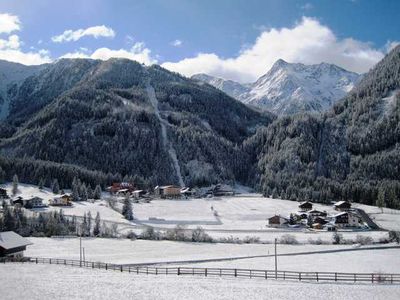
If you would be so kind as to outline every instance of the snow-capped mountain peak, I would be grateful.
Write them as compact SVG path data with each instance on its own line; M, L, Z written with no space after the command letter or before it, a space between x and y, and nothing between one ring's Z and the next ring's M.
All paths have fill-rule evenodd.
M268 72L251 85L245 85L232 81L214 77L207 75L195 75L194 78L204 81L220 89L235 98L245 103L260 107L271 111L280 115L284 115L307 111L314 112L318 112L325 111L352 89L354 85L359 79L360 75L345 70L335 65L326 63L322 63L314 65L307 65L300 63L289 63L280 58L274 64Z

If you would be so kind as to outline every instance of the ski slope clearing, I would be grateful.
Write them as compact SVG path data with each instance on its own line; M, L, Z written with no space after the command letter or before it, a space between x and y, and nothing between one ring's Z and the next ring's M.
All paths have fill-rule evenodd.
M84 238L81 243L85 249L86 260L120 264L146 264L173 262L182 262L208 260L213 260L204 264L210 267L221 266L235 268L274 269L273 257L274 251L274 244L251 244L197 243L162 241L116 239ZM307 271L314 271L319 270L345 272L376 272L397 273L400 268L400 262L397 258L400 249L360 250L373 246L341 245L278 245L278 254L303 253L309 254L290 256L283 256L279 258L280 270ZM34 244L27 248L25 255L33 257L43 257L69 259L79 259L79 238L28 238ZM233 259L239 257L266 256L267 255L272 257L266 257L247 259ZM329 253L332 250L355 250ZM381 247L394 246L392 243ZM328 252L319 254L322 251Z
M301 299L383 299L388 300L400 298L400 290L398 286L392 285L305 283L268 280L259 279L195 277L187 276L166 276L138 275L102 270L77 268L53 265L17 264L10 264L0 265L1 296L3 300L24 299L108 299Z

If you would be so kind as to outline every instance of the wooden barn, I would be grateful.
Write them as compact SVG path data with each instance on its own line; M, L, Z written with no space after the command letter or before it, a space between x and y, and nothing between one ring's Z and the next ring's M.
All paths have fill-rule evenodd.
M288 223L289 220L288 219L283 217L279 215L275 215L269 218L268 219L268 225L271 227L278 227Z
M25 251L27 246L32 244L31 242L16 233L12 231L7 231L5 232L0 232L0 257L23 257L23 251Z
M156 196L164 199L165 198L179 198L181 195L181 187L173 185L168 185L166 186L156 186L155 189L155 194Z
M306 202L301 202L298 207L299 207L300 211L307 211L312 210L312 203L308 201L304 201Z
M340 202L336 202L334 205L335 210L340 211L349 211L351 208L351 203L347 201L338 201Z

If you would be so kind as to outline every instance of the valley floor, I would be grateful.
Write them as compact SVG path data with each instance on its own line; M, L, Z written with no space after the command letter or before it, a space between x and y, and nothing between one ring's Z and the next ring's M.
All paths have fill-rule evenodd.
M184 276L168 276L136 275L112 271L87 269L56 265L43 265L11 263L0 266L1 296L2 300L21 299L43 300L52 299L152 299L300 299L350 299L400 299L400 288L395 285L304 283L257 279L229 278L211 278Z

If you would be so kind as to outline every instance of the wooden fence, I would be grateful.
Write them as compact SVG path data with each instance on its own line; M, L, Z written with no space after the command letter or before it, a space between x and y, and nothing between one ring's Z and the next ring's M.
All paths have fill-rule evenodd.
M158 275L177 275L179 276L188 275L228 277L253 278L288 280L315 282L342 282L355 283L359 282L372 283L377 283L400 284L400 274L374 273L350 273L328 272L307 272L285 271L266 270L244 269L222 268L204 268L182 267L127 266L116 264L105 263L64 259L44 258L38 258L30 257L22 259L13 259L9 258L0 260L0 262L25 262L39 264L50 264L100 269L137 274Z

